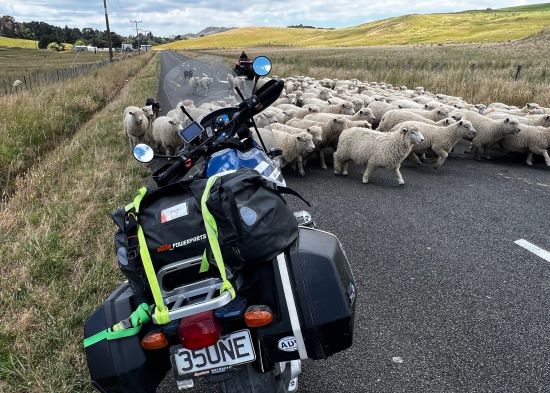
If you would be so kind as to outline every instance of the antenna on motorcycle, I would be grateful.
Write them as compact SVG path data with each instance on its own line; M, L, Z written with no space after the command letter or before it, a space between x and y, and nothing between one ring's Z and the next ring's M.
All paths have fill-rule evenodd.
M181 105L180 108L185 115L186 115L189 120L191 120L191 122L195 122L195 121L192 116L188 113L183 105Z

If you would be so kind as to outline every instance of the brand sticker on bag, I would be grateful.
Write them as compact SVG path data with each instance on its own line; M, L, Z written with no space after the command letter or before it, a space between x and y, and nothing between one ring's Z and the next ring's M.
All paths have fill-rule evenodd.
M186 216L189 214L187 202L182 203L161 211L160 218L161 223L165 223L176 219L182 217Z
M288 336L283 338L278 341L278 349L282 351L289 352L293 352L298 350L296 339L294 336Z

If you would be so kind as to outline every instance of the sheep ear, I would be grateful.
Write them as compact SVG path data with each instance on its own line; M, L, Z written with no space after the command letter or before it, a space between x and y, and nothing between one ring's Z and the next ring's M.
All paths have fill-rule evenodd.
M550 120L550 115L546 115L548 116L545 116L545 120Z
M133 116L134 115L134 111L130 111L127 113Z
M406 134L408 132L408 128L407 127L403 127L405 128L401 128L403 129L401 130L403 134Z
M297 136L297 140L300 141L304 140L303 139L301 136Z
M506 118L504 122L507 123L511 122L510 121L510 118Z
M176 125L176 122L173 120L169 120L169 123L173 125Z
M458 124L461 126L464 124L462 120L460 120Z

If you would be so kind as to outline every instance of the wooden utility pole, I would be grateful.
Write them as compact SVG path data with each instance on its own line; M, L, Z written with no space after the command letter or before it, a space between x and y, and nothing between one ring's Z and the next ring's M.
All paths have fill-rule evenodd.
M142 21L140 20L132 20L129 22L134 23L135 23L136 29L136 37L138 45L138 50L140 54L141 52L139 37L139 34L138 23L142 23Z
M109 56L110 62L113 62L113 55L111 38L111 34L109 24L107 8L106 0L103 0L104 5L105 17L106 22L106 26L108 37Z

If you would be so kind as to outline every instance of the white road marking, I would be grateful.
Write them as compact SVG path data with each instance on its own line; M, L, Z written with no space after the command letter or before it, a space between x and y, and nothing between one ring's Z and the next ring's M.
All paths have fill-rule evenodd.
M208 76L204 73L201 74L205 77L206 77Z
M193 67L193 70L197 70L197 68L195 67Z
M218 80L217 81L218 83L222 83L229 84L229 82L228 81Z
M524 239L520 239L514 242L514 243L536 255L541 258L546 260L546 261L550 262L550 252L543 249L531 243Z

